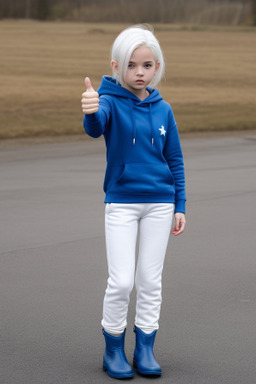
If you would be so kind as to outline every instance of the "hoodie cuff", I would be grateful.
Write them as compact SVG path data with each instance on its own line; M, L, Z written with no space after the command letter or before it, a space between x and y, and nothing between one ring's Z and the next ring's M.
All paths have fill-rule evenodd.
M185 207L186 203L186 200L179 200L175 202L175 209L174 213L181 212L179 213L184 213L185 215L186 211Z
M88 114L84 115L84 121L87 120L89 124L90 123L92 124L94 123L98 123L100 120L100 115L98 110L97 112L90 114Z

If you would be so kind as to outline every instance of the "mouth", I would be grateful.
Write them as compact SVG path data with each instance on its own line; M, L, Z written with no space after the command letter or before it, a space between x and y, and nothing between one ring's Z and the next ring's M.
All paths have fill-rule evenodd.
M142 80L136 80L136 84L140 85L144 84L144 81Z

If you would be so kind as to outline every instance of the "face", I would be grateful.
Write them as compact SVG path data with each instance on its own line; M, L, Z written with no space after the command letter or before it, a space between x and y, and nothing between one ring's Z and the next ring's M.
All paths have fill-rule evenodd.
M155 74L159 68L160 63L156 63L152 53L151 49L145 46L142 46L136 49L135 49L130 59L124 80L123 87L135 94L135 95L141 99L144 99L147 95L146 87L150 84Z

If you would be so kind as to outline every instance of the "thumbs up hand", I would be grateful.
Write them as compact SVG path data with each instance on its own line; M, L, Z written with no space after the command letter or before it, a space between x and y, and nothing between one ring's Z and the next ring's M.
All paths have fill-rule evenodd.
M86 77L85 80L85 84L86 90L87 91L82 94L81 104L82 102L82 110L84 114L91 114L97 112L99 108L99 95L94 89L91 84L89 77Z

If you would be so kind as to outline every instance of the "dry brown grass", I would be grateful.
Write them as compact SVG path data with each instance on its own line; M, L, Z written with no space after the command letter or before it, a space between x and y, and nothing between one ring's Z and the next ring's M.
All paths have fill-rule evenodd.
M70 134L82 133L82 115L80 107L81 94L84 90L83 81L85 75L90 75L93 85L98 88L103 74L110 74L109 59L110 47L116 35L126 25L110 24L59 23L43 23L31 21L0 21L1 42L0 81L1 86L0 101L1 106L0 127L0 138ZM256 59L256 31L252 28L220 27L197 29L155 24L156 34L162 45L167 63L166 79L159 88L166 101L171 103L181 131L256 129L256 97L255 93L256 79L255 63Z

